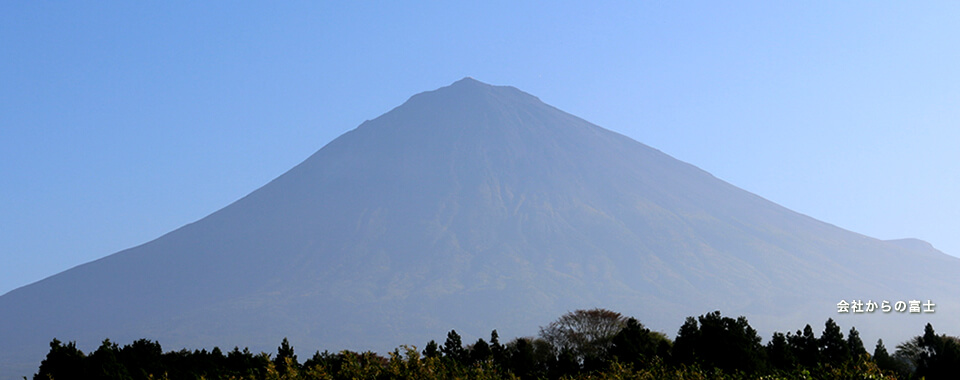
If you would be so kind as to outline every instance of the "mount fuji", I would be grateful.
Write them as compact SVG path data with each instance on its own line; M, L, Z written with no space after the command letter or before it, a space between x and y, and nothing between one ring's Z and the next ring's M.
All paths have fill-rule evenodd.
M641 143L554 108L513 87L489 85L467 77L446 87L414 95L407 102L335 139L300 164L233 204L147 243L84 264L0 296L0 373L11 379L35 372L53 337L92 351L104 337L121 343L148 337L171 349L245 346L270 352L284 336L304 351L345 349L387 351L403 344L421 345L455 328L467 339L485 336L494 328L504 337L532 334L568 310L599 307L620 311L672 336L685 317L718 310L730 316L745 315L766 339L774 331L794 331L809 323L817 327L832 316L843 327L857 326L869 347L878 336L894 343L920 333L929 321L942 331L959 330L960 261L916 240L882 241L839 228L777 205ZM930 301L936 304L935 313L837 313L841 301Z

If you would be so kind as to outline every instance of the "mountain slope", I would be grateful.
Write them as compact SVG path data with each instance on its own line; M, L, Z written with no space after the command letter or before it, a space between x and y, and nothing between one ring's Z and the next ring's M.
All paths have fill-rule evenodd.
M423 344L453 328L474 339L496 327L504 337L533 333L568 309L604 307L624 312L672 335L685 317L718 309L726 314L747 316L762 332L793 330L834 317L846 328L855 324L865 337L898 339L919 333L927 320L948 331L959 326L946 317L960 310L949 301L960 288L953 279L960 273L960 261L918 244L881 241L844 230L791 211L742 190L645 145L562 112L515 88L492 86L467 78L440 89L415 95L404 104L334 140L298 166L228 207L150 242L64 272L0 296L0 374L19 365L33 371L53 336L91 350L105 337L122 342L143 337L159 340L166 348L245 345L271 351L284 335L303 349L391 349L400 344ZM932 300L938 304L936 314L838 316L835 304L842 299ZM890 337L894 326L904 335Z

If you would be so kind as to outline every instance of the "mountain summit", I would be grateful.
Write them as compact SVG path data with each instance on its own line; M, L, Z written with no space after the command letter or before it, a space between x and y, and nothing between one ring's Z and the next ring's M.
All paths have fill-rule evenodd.
M454 329L468 337L484 336L496 328L504 337L532 334L564 312L580 308L604 307L635 316L647 325L673 335L685 317L718 310L728 315L745 315L766 339L773 330L790 331L834 317L843 327L856 326L864 336L899 340L918 333L931 320L938 328L957 329L955 295L959 293L960 260L917 243L886 242L853 233L778 206L645 145L561 111L514 87L492 86L467 77L446 87L412 96L406 103L334 140L299 165L235 203L153 241L74 268L0 296L0 372L20 376L35 371L51 339L76 340L83 350L93 350L104 337L122 343L140 338L159 340L166 348L243 347L270 351L283 336L304 350L371 349L385 352L401 344L423 344ZM935 313L837 314L837 302L855 300L931 300L937 304Z

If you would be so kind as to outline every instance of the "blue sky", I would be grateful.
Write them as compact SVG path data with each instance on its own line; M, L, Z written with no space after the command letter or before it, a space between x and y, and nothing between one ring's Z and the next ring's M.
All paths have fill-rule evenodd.
M918 236L946 252L960 256L960 62L959 3L849 2L605 2L587 5L564 2L424 2L417 5L381 2L88 2L19 2L0 3L0 294L80 264L147 242L227 205L286 171L339 135L399 105L411 95L444 86L468 75L491 84L514 85L561 109L652 146L786 207L856 232L883 239Z

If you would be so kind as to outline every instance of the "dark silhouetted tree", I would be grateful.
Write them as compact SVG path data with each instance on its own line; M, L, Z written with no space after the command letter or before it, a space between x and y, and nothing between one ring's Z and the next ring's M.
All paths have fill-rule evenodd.
M229 373L233 374L237 377L248 378L262 378L267 362L265 362L263 357L253 355L249 349L245 348L241 351L237 346L233 350L228 353L223 364Z
M554 378L558 376L549 376L549 370L556 367L556 352L550 343L542 339L526 338L516 338L505 346L507 364L506 369L522 379Z
M735 319L721 316L719 311L702 315L698 318L699 327L688 318L687 322L681 327L674 345L675 355L679 354L686 358L693 358L695 362L707 367L719 368L725 371L742 371L748 373L755 373L761 371L765 368L765 354L760 338L757 333L742 316ZM686 352L676 352L678 347Z
M796 335L788 335L787 338L793 352L799 364L806 367L816 367L820 360L819 343L811 327L808 323L804 328L802 332L798 330Z
M469 354L471 363L478 363L490 360L492 355L492 353L489 344L481 338L472 346Z
M960 370L960 345L957 338L936 334L931 324L929 322L925 327L924 334L919 340L920 353L916 368L916 375L928 379L951 379L956 378L958 370Z
M554 347L547 341L543 339L538 338L530 340L533 348L536 378L546 377L555 378L560 376L555 369L558 367L557 360L557 353ZM555 376L550 376L552 372Z
M897 345L893 357L898 362L903 374L911 374L915 373L921 359L921 355L923 351L922 344L922 336L917 336Z
M274 365L279 374L283 375L288 373L290 369L289 366L294 366L296 370L299 370L299 364L293 348L286 337L284 337L281 344L278 348L277 355L274 359Z
M538 371L538 367L534 347L529 338L517 338L508 345L509 359L509 370L522 379L535 378Z
M122 348L119 353L120 362L123 362L132 378L136 380L145 380L150 378L150 375L159 376L164 373L164 367L162 361L162 348L159 343L150 341L145 339L140 339Z
M700 330L697 320L692 316L686 318L684 324L680 327L671 352L673 360L677 363L688 364L692 364L698 361L696 353L696 345L700 340Z
M81 351L76 348L76 342L70 342L64 345L57 339L53 339L50 344L50 350L45 359L41 362L38 373L34 375L33 380L64 379L62 380L79 379L84 378L84 362L85 356Z
M466 364L467 360L466 350L463 347L461 337L455 330L451 330L448 334L442 350L443 356L457 363Z
M830 364L836 366L849 360L850 356L847 343L844 339L840 328L831 317L825 323L825 328L819 340L820 352L820 359L822 363Z
M577 355L571 348L563 348L556 354L556 359L551 367L549 372L550 378L572 377L581 372L583 368Z
M112 343L109 339L105 339L97 350L91 354L87 361L87 370L88 378L93 379L129 379L130 377L126 368L119 359L120 348L116 343Z
M589 310L578 310L564 314L556 321L540 329L540 336L552 345L558 353L566 349L573 353L579 362L584 363L596 362L605 355L611 344L613 337L626 325L626 319L620 313L598 308Z
M629 318L624 326L621 330L612 340L610 352L610 359L615 358L622 362L632 364L635 368L639 368L655 356L659 356L663 350L662 345L665 344L669 347L670 343L664 334L650 331L634 318Z
M792 370L796 365L796 358L785 334L779 332L775 332L766 347L768 362L772 367L782 370Z
M882 339L878 339L873 356L874 361L881 370L899 372L902 367L898 363L888 352L883 343Z
M339 371L342 360L342 356L330 352L326 350L322 352L316 351L312 357L303 363L303 369L309 370L319 366L325 369L329 373L336 373Z
M863 342L859 335L858 331L855 327L851 327L848 336L847 341L847 345L850 356L854 359L856 359L868 354Z
M426 345L424 351L421 353L427 358L436 358L442 356L440 351L439 346L436 341L430 340Z
M501 344L499 340L499 336L498 332L494 328L491 332L490 346L492 358L495 365L499 368L504 368L507 366L506 353L506 348Z

